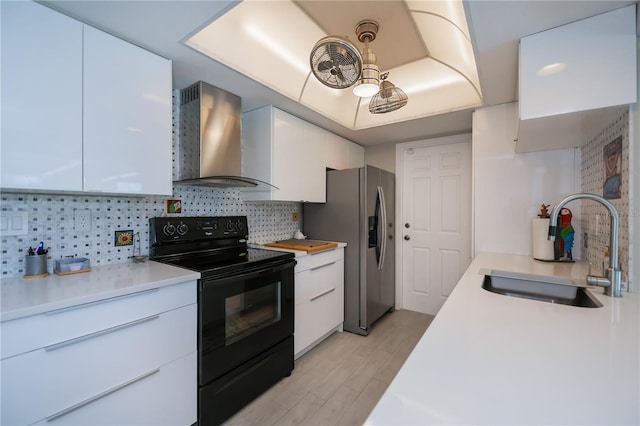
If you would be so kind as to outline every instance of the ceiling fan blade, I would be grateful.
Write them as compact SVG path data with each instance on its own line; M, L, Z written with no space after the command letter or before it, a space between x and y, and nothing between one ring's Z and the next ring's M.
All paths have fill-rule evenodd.
M336 45L329 45L327 51L328 49L328 54L332 61L337 65L349 65L354 63L354 60L343 47Z
M336 67L335 70L336 71L334 75L342 82L345 82L346 80L342 71L340 67Z
M323 72L331 70L334 66L334 65L333 61L322 61L324 62L320 62L317 66L317 70L321 72Z

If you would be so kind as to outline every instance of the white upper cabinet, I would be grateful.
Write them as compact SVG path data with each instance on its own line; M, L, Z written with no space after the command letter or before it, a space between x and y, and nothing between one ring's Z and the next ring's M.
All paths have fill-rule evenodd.
M171 124L171 62L158 56L91 27L85 26L84 33L84 179L84 191L95 192L144 194L172 194Z
M522 38L520 42L519 69L519 109L518 152L524 152L542 149L567 148L583 145L584 128L601 112L606 113L617 106L633 104L637 101L636 26L636 5L626 7Z
M326 198L326 184L324 176L324 169L318 159L318 134L308 127L308 123L292 115L271 106L267 106L244 114L242 124L242 161L243 175L267 182L278 188L270 189L259 188L255 190L247 189L242 192L242 199L247 200L263 200L324 202Z
M538 33L521 39L520 46L520 78L519 83L520 119L536 118L626 104L636 103L636 53L635 4L627 7Z
M323 144L325 148L326 162L326 167L332 169L338 169L359 168L364 166L364 148L346 139L332 133L323 130L324 135Z
M347 168L360 168L365 166L365 150L363 146L348 141L348 159Z
M82 38L83 24L33 2L2 1L0 5L1 9L2 92L1 99L1 188L9 188L82 191Z
M55 191L126 194L172 194L171 157L171 62L147 51L85 25L35 2L2 2L2 133L1 148L2 166L0 187L8 190Z
M263 188L251 189L244 189L241 196L245 200L270 200L302 202L326 202L326 177L325 173L327 168L340 169L363 166L364 160L364 148L270 105L243 114L242 131L242 162L243 176L254 178L270 183L278 188L267 190Z

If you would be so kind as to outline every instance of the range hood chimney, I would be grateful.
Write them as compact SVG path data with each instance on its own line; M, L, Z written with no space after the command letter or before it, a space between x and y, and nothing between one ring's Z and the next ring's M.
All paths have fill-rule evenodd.
M176 170L178 179L174 182L178 184L214 187L250 187L263 186L273 188L269 183L242 176L241 143L241 98L235 95L204 82L200 81L180 91L180 118L177 151L177 161Z

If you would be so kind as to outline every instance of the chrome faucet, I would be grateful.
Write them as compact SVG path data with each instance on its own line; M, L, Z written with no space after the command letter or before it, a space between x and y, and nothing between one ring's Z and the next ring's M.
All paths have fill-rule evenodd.
M609 266L606 271L606 277L588 275L586 279L588 285L592 285L604 287L604 293L609 296L618 297L622 297L621 284L621 272L618 259L619 233L619 215L614 205L609 201L598 195L586 193L576 193L568 196L557 202L551 212L548 240L554 241L555 239L558 215L563 207L569 202L578 199L587 199L596 201L607 207L611 215L610 236L610 249Z

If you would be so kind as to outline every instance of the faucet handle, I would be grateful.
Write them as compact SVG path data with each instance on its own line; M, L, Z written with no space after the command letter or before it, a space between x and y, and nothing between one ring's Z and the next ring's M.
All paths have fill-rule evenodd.
M611 282L608 278L604 277L601 277L589 275L586 278L587 285L594 286L604 287L608 287L611 286Z

